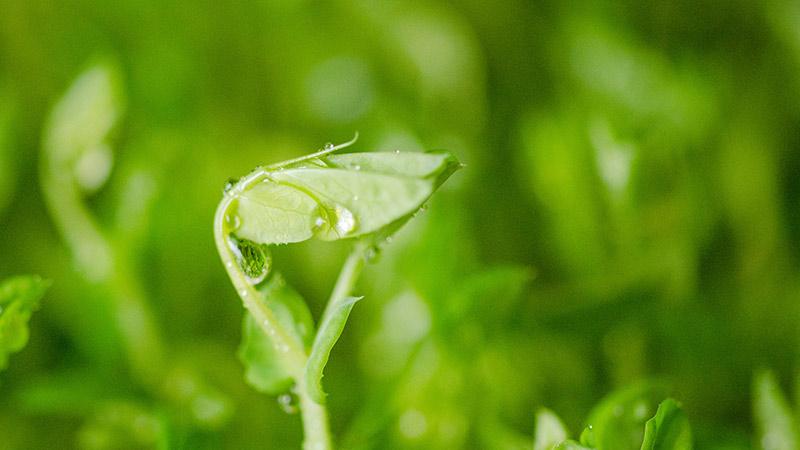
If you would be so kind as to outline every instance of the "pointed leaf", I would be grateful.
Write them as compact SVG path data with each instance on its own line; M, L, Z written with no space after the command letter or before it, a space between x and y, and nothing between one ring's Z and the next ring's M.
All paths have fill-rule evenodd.
M44 280L37 276L17 276L6 280L0 284L0 370L4 369L7 365L9 354L20 351L27 343L29 335L28 322L33 311L38 308L39 301L49 286L50 282Z
M426 178L436 176L450 164L455 162L454 158L448 153L389 152L373 152L367 153L334 154L324 157L326 161L336 167L352 170L417 178Z
M756 375L754 380L753 397L753 412L757 434L757 439L762 450L794 450L798 448L798 439L795 418L786 399L779 386L774 374L770 371L763 371Z
M252 316L247 311L244 318L242 343L238 355L246 369L246 378L249 384L259 391L275 395L286 391L292 386L293 379L273 341L262 329ZM297 342L307 345L313 335L313 321L305 303L300 295L286 283L281 275L276 273L258 290L262 297L260 301L264 302L275 314L285 329L289 331Z
M672 399L667 399L660 404L655 416L646 422L645 429L645 434L641 450L692 450L692 436L690 426L687 418L676 401Z
M534 445L534 450L550 450L555 446L568 438L568 433L565 426L556 414L545 408L541 408L536 416L536 423Z
M318 403L324 403L325 395L321 383L323 372L329 358L331 350L341 335L349 315L354 305L362 297L349 297L341 301L322 322L314 342L306 367L305 374L307 389L313 399Z

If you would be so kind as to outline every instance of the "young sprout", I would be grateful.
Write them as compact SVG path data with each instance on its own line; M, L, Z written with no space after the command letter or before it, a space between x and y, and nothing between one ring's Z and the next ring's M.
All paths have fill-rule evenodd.
M360 297L352 297L351 292L367 257L383 242L418 211L433 193L460 165L450 153L381 152L340 154L333 153L354 144L354 140L336 146L329 144L319 151L306 156L258 168L240 179L229 182L215 216L214 231L217 248L227 272L247 311L244 319L243 342L239 355L246 367L248 382L259 391L275 395L285 394L291 390L298 398L305 432L304 449L324 450L332 448L321 378L331 350L341 334L351 310ZM306 241L310 239L353 241L353 250L345 262L317 329L304 301L271 266L269 246Z

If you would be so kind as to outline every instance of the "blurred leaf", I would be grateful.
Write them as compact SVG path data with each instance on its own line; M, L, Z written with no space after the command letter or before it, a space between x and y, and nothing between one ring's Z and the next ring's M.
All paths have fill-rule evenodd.
M307 389L313 399L319 403L324 403L325 397L321 382L323 375L323 371L328 361L332 349L342 333L347 320L354 305L362 297L348 297L342 301L323 319L311 350L305 371L305 380L307 384Z
M779 386L774 374L770 371L762 371L755 376L753 388L753 412L757 433L756 440L759 444L759 448L763 450L794 450L798 448L798 438L795 418L787 401Z
M45 127L44 138L44 148L48 156L49 168L53 176L61 178L67 176L73 178L84 191L91 192L96 191L105 183L111 170L113 154L106 140L121 114L122 104L117 69L109 62L101 62L90 67L77 78L66 93L55 106Z
M541 408L536 416L536 421L534 445L534 450L550 450L555 446L568 438L568 433L564 425L556 414L545 408Z
M664 397L665 389L663 385L653 382L644 382L618 390L601 401L593 410L589 417L588 425L581 436L581 443L599 450L640 450L643 441L645 424L652 415L659 400Z
M641 450L692 450L692 436L690 426L687 418L676 401L671 399L667 399L659 405L656 415L648 421L645 426L644 439Z
M247 311L244 318L242 342L238 354L246 369L246 378L249 384L261 392L272 394L279 394L289 389L292 383L292 377L285 367L281 354L270 337L266 334ZM288 285L279 273L274 273L258 292L264 296L259 300L265 303L268 308L274 312L284 329L289 330L292 337L303 347L308 344L313 334L313 320L302 297Z
M584 446L579 443L572 440L568 440L561 443L551 448L554 450L596 450L592 448Z
M9 355L19 351L27 344L29 335L28 322L33 311L38 308L40 300L51 283L37 276L16 276L3 281L0 285L0 371L7 366Z

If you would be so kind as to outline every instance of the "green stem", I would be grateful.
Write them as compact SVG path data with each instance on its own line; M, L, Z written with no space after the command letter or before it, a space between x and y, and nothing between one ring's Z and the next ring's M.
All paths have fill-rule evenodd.
M277 349L282 349L277 353L282 354L291 373L296 374L301 374L307 358L305 351L281 324L273 312L268 307L258 300L261 295L251 283L247 280L238 263L230 247L229 236L230 232L226 219L230 208L236 199L236 193L228 193L220 204L215 215L214 232L217 249L230 279L245 307L265 334L271 337L272 341Z
M297 381L296 392L299 398L302 411L303 426L305 435L304 444L304 450L329 450L333 448L331 441L326 408L323 404L318 403L310 396L309 385L304 373ZM364 252L365 246L359 242L348 257L343 266L319 324L324 323L330 315L340 307L342 302L347 301L356 283L364 265Z

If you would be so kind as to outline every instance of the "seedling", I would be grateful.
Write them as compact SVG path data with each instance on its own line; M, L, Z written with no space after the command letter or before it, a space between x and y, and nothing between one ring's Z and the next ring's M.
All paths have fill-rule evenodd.
M256 169L241 179L229 181L215 217L214 230L217 249L231 280L246 308L240 357L245 365L248 382L259 391L275 395L292 392L298 397L305 431L304 446L305 450L323 450L332 448L321 378L331 350L341 334L353 306L361 298L350 295L364 263L393 233L416 213L433 193L460 165L450 153L385 152L337 154L333 153L354 144L354 140L335 146L330 143L317 153ZM300 242L310 239L329 241L346 240L352 243L352 252L346 260L315 333L312 317L304 301L271 266L270 246Z

